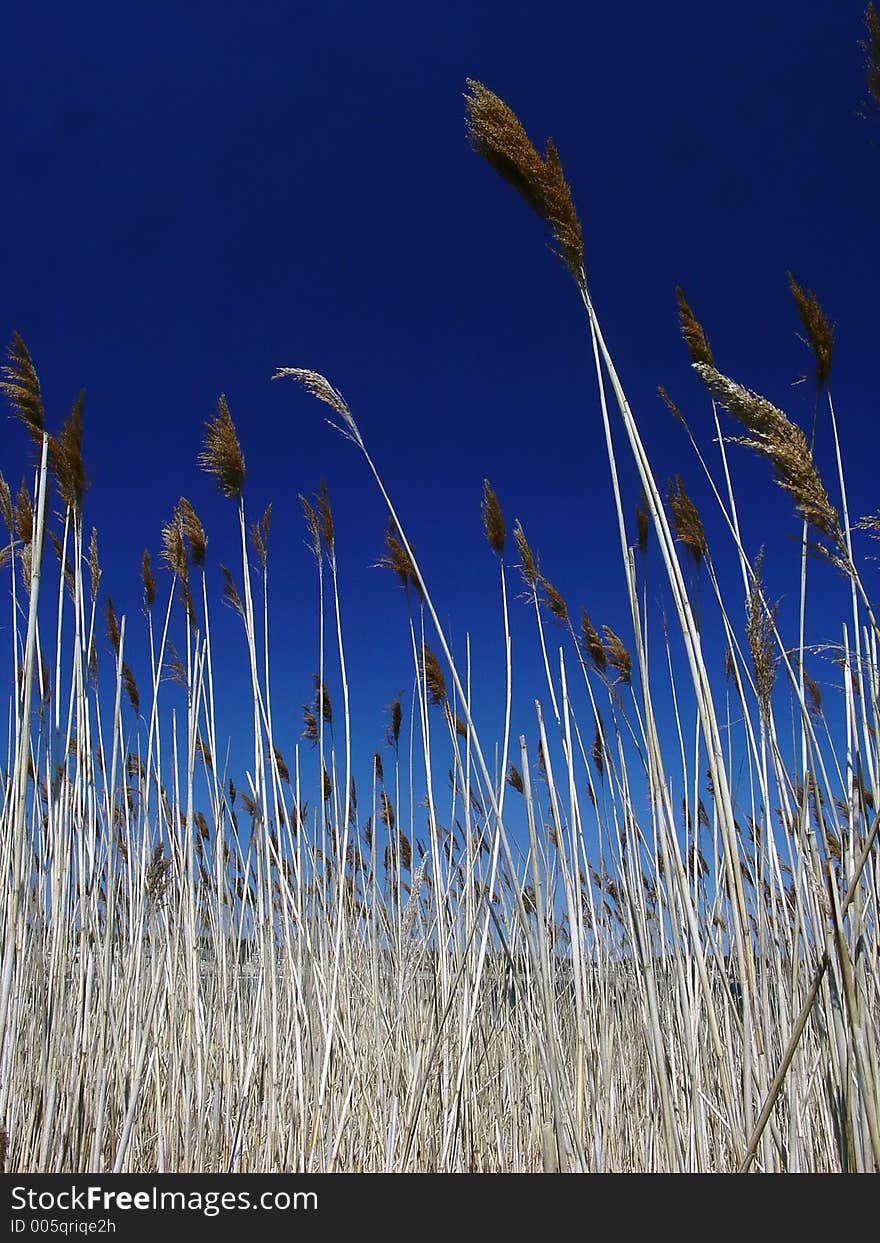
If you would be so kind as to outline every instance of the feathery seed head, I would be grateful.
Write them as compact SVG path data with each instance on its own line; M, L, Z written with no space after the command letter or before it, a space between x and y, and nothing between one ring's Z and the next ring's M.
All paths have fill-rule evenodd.
M845 553L845 542L836 510L831 503L814 462L804 432L769 401L731 380L710 366L698 362L694 367L711 393L728 412L745 426L749 435L738 440L770 461L775 469L778 484L790 494L803 518L834 541Z
M236 431L225 396L220 394L215 415L205 425L204 447L198 458L199 465L207 472L216 478L222 494L231 499L241 499L246 477L245 463Z
M98 545L97 530L93 526L90 539L88 559L91 592L93 600L97 597L98 589L101 575L101 571L98 554Z
M513 110L502 100L480 82L468 78L467 85L470 93L465 96L467 133L472 146L525 200L550 229L559 247L559 255L581 288L584 282L584 260L582 230L557 149L552 139L548 139L543 157L539 154Z
M543 602L552 615L563 625L568 626L570 621L567 605L559 592L547 578L541 575L540 582L543 598Z
M619 636L607 625L603 625L603 631L605 638L605 646L608 662L616 671L623 682L627 684L631 683L632 667L632 658Z
M714 368L714 358L704 331L687 301L681 288L677 287L675 292L678 306L680 330L691 358L692 363L702 363Z
M601 672L605 671L607 663L607 654L603 643L586 610L582 608L581 621L581 632L582 642L587 653L595 666Z
M445 702L447 695L444 675L439 660L427 644L423 642L422 647L422 674L430 702L439 706Z
M702 521L696 506L685 490L680 476L676 476L674 481L669 482L668 501L677 537L693 557L698 568L708 552L708 546Z
M285 367L277 369L272 379L291 378L298 382L313 396L334 410L342 419L348 431L359 447L363 448L363 442L358 428L350 409L341 394L323 375L310 369Z
M485 534L490 547L499 557L503 555L506 535L506 528L499 501L487 478L483 483L482 515Z
M39 381L32 359L20 334L14 332L7 353L7 363L0 370L3 378L0 382L0 391L4 392L9 400L15 414L25 425L37 449L41 449L45 420Z
M803 289L789 271L788 278L791 293L809 344L816 361L816 383L821 388L827 383L832 365L834 344L834 331L827 319L813 291Z
M525 584L534 590L540 576L537 562L528 543L519 519L516 519L514 529L514 537L520 557L520 568Z
M189 543L193 562L199 569L205 569L207 537L203 527L191 503L184 497L180 497L176 511L179 516L182 534Z

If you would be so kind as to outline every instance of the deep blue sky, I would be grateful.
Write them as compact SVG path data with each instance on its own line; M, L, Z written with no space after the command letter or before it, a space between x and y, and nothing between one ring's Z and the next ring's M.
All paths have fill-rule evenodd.
M140 551L158 548L159 531L181 492L191 498L209 531L209 559L236 565L234 509L195 466L205 420L225 391L245 449L251 517L271 499L276 705L289 752L316 663L315 587L296 496L326 477L335 508L358 737L365 748L381 742L382 708L410 678L403 600L390 576L371 567L381 554L385 515L359 456L324 425L321 409L292 385L268 382L279 364L323 370L346 395L390 487L459 651L472 630L492 737L501 682L494 561L482 541L478 507L483 476L492 478L509 522L519 515L547 573L571 602L628 634L608 480L583 319L573 284L548 251L539 222L468 148L462 120L465 77L478 77L512 104L538 143L553 133L582 214L592 293L661 478L681 471L715 530L704 486L684 438L654 394L665 383L709 447L708 408L678 338L673 289L681 283L707 329L721 368L809 422L809 388L791 385L809 365L786 289L787 269L816 291L838 331L833 387L843 428L854 514L875 509L877 216L880 128L856 115L865 98L861 53L864 1L699 3L448 3L428 9L396 4L43 4L10 10L4 29L3 287L0 335L21 331L38 365L52 427L59 425L79 387L87 388L85 453L91 481L85 519L99 528L106 589L138 628ZM750 549L769 537L768 570L789 592L798 524L766 473L738 452ZM233 615L214 609L231 691L247 672ZM30 455L23 429L5 421L0 467L15 484ZM531 676L533 642L527 612L518 606L516 642ZM521 686L526 706L542 686Z

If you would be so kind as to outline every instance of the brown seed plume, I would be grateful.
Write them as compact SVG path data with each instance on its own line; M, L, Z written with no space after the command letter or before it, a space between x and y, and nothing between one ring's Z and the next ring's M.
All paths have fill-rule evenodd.
M108 596L106 606L106 621L108 638L117 657L119 654L121 637L119 625L116 616L113 604L112 598Z
M708 552L708 546L702 521L696 506L685 490L681 477L676 476L674 481L670 481L668 491L668 501L677 537L694 559L698 568Z
M189 544L193 562L199 569L204 569L206 558L207 537L203 527L192 505L186 497L181 497L178 502L177 511L180 521L182 533Z
M514 537L520 557L520 567L523 578L527 586L534 589L540 577L537 562L528 543L519 519L516 519L514 529Z
M335 527L326 482L322 478L317 499L317 510L320 533L328 553L332 559L335 548Z
M184 584L188 582L188 563L184 535L183 521L178 506L171 518L162 528L161 539L161 557L166 567Z
M389 746L398 747L402 720L402 706L399 694L392 702L388 709L390 717L389 725L386 728L386 740Z
M675 292L679 315L679 324L681 333L691 358L692 363L701 363L714 368L714 358L705 333L688 302L681 288L677 287Z
M141 575L144 591L144 601L145 607L148 612L152 609L156 596L156 582L151 569L151 561L149 551L145 549L142 557L141 568Z
M13 507L10 486L0 471L0 514L11 536L14 532L13 513Z
M27 546L32 543L34 531L34 514L28 490L24 480L22 480L15 501L13 524L15 534L22 544Z
M556 588L545 577L541 576L540 583L544 604L557 621L566 626L571 625L567 606L564 599Z
M591 754L598 773L600 777L604 777L604 740L601 725L597 719L595 735Z
M680 409L668 393L664 386L659 385L657 390L659 395L666 405L672 415L685 427L687 427L687 423Z
M418 571L404 544L399 529L393 519L389 519L389 523L385 538L386 553L378 563L379 567L393 569L404 587L413 586L422 598L424 593Z
M487 478L483 483L482 516L486 538L491 548L500 558L503 554L506 536L506 528L499 501Z
M243 620L244 618L244 610L243 605L232 575L228 568L221 564L220 568L224 579L223 598L224 602L234 609Z
M524 794L524 785L522 777L516 766L511 761L507 775L507 783L520 794Z
M132 707L136 716L139 712L140 699L138 688L133 674L128 664L123 662L122 675L124 686Z
M48 456L50 468L55 476L61 497L65 504L77 513L81 512L83 496L86 487L85 470L82 453L84 389L76 399L59 437L49 437Z
M543 157L539 154L513 110L502 100L480 82L468 78L467 84L470 94L465 96L467 112L467 131L472 146L525 200L550 229L559 247L559 255L581 287L584 282L584 260L582 230L557 149L552 139L548 139Z
M273 746L273 752L278 772L279 778L286 783L290 784L290 773L287 765L281 753L278 748Z
M607 654L601 638L585 609L582 609L581 620L581 635L584 648L595 666L600 672L604 672L607 665Z
M429 699L434 705L440 705L445 702L447 695L444 675L439 661L434 653L427 644L423 642L422 647L422 672Z
M41 449L45 423L39 380L32 360L24 341L15 331L7 351L7 362L0 370L3 378L0 382L0 391L4 392L9 400L15 414L25 425L37 449Z
M88 559L91 593L94 600L97 596L98 589L101 575L101 571L98 553L98 545L97 530L93 526L90 539Z
M302 738L313 743L317 742L319 738L319 733L317 719L314 713L308 705L304 705L303 710L304 727L302 735Z
M319 525L317 514L311 502L303 494L299 494L299 499L308 530L312 549L316 559L320 559L321 553Z
M816 362L816 382L820 389L828 382L833 359L834 339L834 331L827 319L813 291L803 289L789 271L788 278L790 290L802 325Z
M814 462L803 431L767 400L726 377L712 367L695 363L695 368L711 393L728 412L745 426L750 435L736 439L769 460L775 469L778 483L791 495L800 514L806 521L831 538L845 554L846 548L837 513L829 499Z
M330 407L341 416L349 432L359 446L364 446L355 420L347 404L339 391L321 374L313 370L302 368L278 368L271 379L291 378L298 382L313 396Z
M236 431L225 396L221 394L214 417L206 423L204 446L197 461L203 470L215 477L223 495L231 499L240 499L246 479L245 463Z
M763 547L754 561L754 575L748 602L746 632L752 659L753 673L758 700L762 715L766 718L769 712L772 689L776 678L777 664L774 640L774 629L775 609L768 611L765 604L761 579L764 555Z
M331 700L325 686L321 680L318 674L314 674L313 679L315 686L314 710L317 717L322 717L327 724L332 724L333 717Z
M603 631L605 638L605 647L608 662L616 671L623 682L629 684L631 680L632 668L632 658L619 636L607 625L603 625Z

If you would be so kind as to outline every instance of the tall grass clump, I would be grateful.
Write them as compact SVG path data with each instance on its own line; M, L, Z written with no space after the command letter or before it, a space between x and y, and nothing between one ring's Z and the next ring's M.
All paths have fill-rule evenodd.
M382 566L396 575L405 643L385 736L371 757L355 753L336 518L326 484L298 499L314 578L314 663L298 739L271 693L280 646L273 637L274 509L253 510L243 448L225 396L206 423L198 462L236 512L235 561L221 562L191 502L183 495L140 563L142 616L119 615L103 580L97 531L86 528L82 393L57 433L50 432L36 365L20 335L12 336L1 387L35 447L32 468L16 493L0 475L0 513L8 534L0 559L9 590L11 696L2 784L3 947L0 971L0 1131L5 1169L37 1171L880 1171L878 861L880 791L878 625L854 532L878 536L880 519L851 520L842 438L831 390L835 334L815 294L788 276L795 313L814 356L815 425L827 419L834 451L830 468L817 461L813 440L775 403L718 369L708 336L682 290L675 295L683 345L705 391L708 437L662 392L694 452L672 480L659 479L604 334L587 273L583 229L555 143L536 149L512 108L481 83L470 80L466 100L470 143L548 228L585 318L599 401L582 415L600 424L613 500L609 529L620 551L625 623L603 624L590 601L573 611L488 479L474 505L493 566L504 671L500 738L484 731L485 675L448 634L394 491L343 394L322 374L294 365L275 372L318 401L363 461L388 513ZM781 616L760 549L747 543L736 466L742 453L756 454L799 518L797 616ZM233 774L218 723L225 682L211 622L218 598L236 614L249 675ZM541 673L524 733L511 737L520 673L511 641L512 578L528 609ZM841 597L833 665L821 665L808 588L820 575L825 595ZM877 17L869 8L868 86L876 98ZM703 478L713 514L693 500L690 475Z

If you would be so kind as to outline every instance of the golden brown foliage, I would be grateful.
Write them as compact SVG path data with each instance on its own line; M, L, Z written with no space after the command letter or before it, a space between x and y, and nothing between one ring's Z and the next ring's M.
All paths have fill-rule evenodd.
M467 86L470 93L466 97L468 135L472 146L526 201L550 229L559 247L559 255L581 287L584 282L584 262L582 229L553 139L548 139L543 158L532 144L522 124L509 106L480 82L468 78Z
M214 418L206 422L204 446L198 460L203 470L214 476L223 495L231 499L240 499L244 487L246 475L245 463L236 431L225 396L221 393Z

